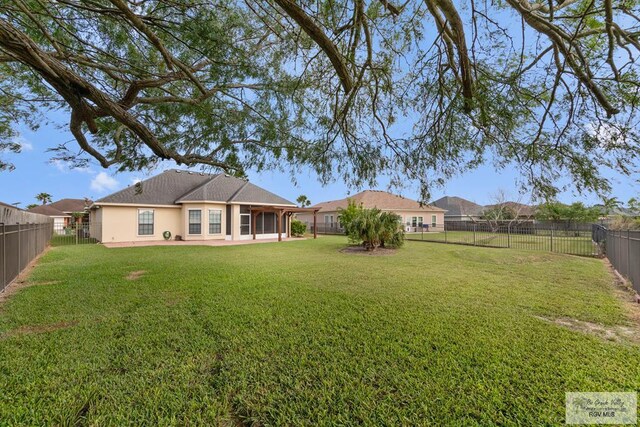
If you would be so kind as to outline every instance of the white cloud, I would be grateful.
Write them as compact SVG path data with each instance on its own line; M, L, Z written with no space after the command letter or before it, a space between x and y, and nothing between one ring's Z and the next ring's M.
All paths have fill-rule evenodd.
M94 178L91 182L90 187L93 190L100 193L104 192L108 190L115 190L119 184L117 180L110 176L105 172L99 172Z
M22 152L28 151L32 151L33 149L33 144L26 139L20 136L17 136L11 140L11 143L19 146ZM0 150L0 152L10 152L9 148L5 148L5 149Z
M33 150L33 146L31 142L22 137L18 137L13 141L19 145L20 145L22 151L31 151Z
M76 172L91 174L96 174L95 171L88 167L74 167L71 162L56 159L49 161L59 172L66 173L71 171Z

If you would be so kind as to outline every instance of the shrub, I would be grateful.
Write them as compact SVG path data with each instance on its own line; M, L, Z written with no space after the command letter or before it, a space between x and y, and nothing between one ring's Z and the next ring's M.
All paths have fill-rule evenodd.
M352 243L359 243L360 241L359 234L355 232L352 226L356 218L360 215L363 210L363 208L355 203L352 199L348 199L348 206L344 209L340 208L338 211L338 218L340 222L345 231L345 233L349 238Z
M296 237L300 237L304 235L306 232L306 228L307 228L306 224L296 219L293 219L291 223L291 231L292 235Z
M393 213L383 212L376 208L370 209L363 209L361 208L351 222L347 228L347 233L352 241L361 242L366 250L372 251L379 247L400 247L404 242L404 233L400 216Z
M381 242L380 247L401 247L404 243L404 233L402 219L399 215L389 212L383 212L380 214L381 228Z

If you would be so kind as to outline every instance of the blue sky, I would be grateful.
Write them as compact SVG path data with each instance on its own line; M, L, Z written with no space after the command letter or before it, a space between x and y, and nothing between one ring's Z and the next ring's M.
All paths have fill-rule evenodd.
M23 207L30 203L36 203L34 197L37 193L46 192L52 195L54 200L65 198L99 198L153 175L162 169L147 173L115 173L115 169L105 170L95 163L86 169L72 171L67 164L50 161L52 154L47 149L73 139L69 132L50 125L45 125L35 132L23 130L18 141L24 146L21 154L0 153L3 159L11 161L17 168L11 172L0 172L0 201L11 204L19 201ZM516 185L517 173L512 167L496 172L492 166L488 165L453 179L443 188L435 188L432 194L434 200L444 195L454 195L466 198L480 204L492 203L492 195L499 189L503 189L515 200L519 198ZM343 182L335 182L323 187L313 173L297 175L297 185L292 184L290 175L276 171L257 173L250 171L249 178L253 182L294 201L301 194L306 194L313 203L341 198L358 191L347 187ZM614 191L612 195L625 203L629 198L640 196L640 190L632 177L626 177L609 171ZM561 194L560 200L566 202L580 200L590 204L597 203L601 200L595 195L581 195L568 191ZM417 184L408 182L406 188L394 191L407 197L416 198L418 192ZM388 182L384 179L379 182L378 189L387 189ZM176 166L167 162L162 168L171 168ZM529 197L525 195L520 200L527 203Z

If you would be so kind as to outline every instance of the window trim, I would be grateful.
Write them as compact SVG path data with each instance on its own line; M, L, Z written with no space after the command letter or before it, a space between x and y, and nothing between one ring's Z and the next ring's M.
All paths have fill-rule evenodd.
M136 236L139 237L144 237L155 236L155 211L154 209L144 208L138 208L137 211L136 232ZM152 213L152 233L150 234L140 234L140 213L142 212L146 212L149 211Z
M433 214L431 216L431 227L435 228L436 226L437 228L437 215Z
M202 235L202 209L188 209L187 222L187 235ZM200 228L200 232L198 233L191 233L190 227L192 223L191 224L191 216L190 214L192 211L197 212L195 211L199 212L200 216L200 223L199 221ZM198 223L193 223L195 225Z
M210 235L222 235L223 226L222 213L222 209L216 208L212 208L208 209L208 221L207 234ZM216 211L219 212L220 216L220 221L219 223L220 227L220 231L216 233L212 233L210 232L212 223L211 220L211 213Z

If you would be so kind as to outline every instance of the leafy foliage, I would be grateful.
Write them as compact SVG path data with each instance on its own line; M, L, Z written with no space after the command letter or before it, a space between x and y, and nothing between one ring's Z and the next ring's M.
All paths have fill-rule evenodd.
M300 195L296 200L299 206L302 207L307 207L311 205L311 201L308 199L306 195Z
M14 139L19 125L37 127L48 112L63 112L78 146L60 145L55 157L82 165L91 160L122 170L146 169L167 158L186 165L200 165L242 176L247 170L286 169L293 173L306 166L316 172L324 183L339 178L351 186L374 185L380 175L388 175L395 185L412 179L420 185L422 200L428 200L431 187L490 160L499 169L513 165L521 171L520 186L550 199L566 186L605 194L610 188L606 167L628 175L637 172L640 147L638 108L640 104L640 6L638 1L598 2L587 0L552 2L509 0L494 2L467 2L448 0L405 1L401 7L382 0L354 0L303 2L276 0L265 2L221 1L194 2L187 0L130 2L123 0L49 2L26 0L0 0L0 149L20 150Z
M300 237L304 235L306 232L307 227L305 223L294 218L291 222L291 231L292 235L296 237Z
M359 238L358 234L353 232L352 224L353 224L355 220L361 213L363 209L362 205L358 205L353 199L349 198L347 200L347 208L338 208L338 218L339 222L345 230L345 234L349 237L349 240L353 243L359 242Z
M597 207L587 207L581 202L576 202L569 205L555 201L551 201L538 206L536 214L536 218L541 220L558 221L565 221L577 223L584 223L596 221L601 215L601 210Z
M42 193L38 193L35 197L36 200L40 201L42 205L44 205L52 202L52 196L48 193L44 192L40 192Z
M366 250L372 251L379 247L399 247L403 245L404 241L404 234L401 217L395 213L387 212L383 212L376 208L359 208L356 214L350 222L345 226L347 234L352 241L361 242Z

